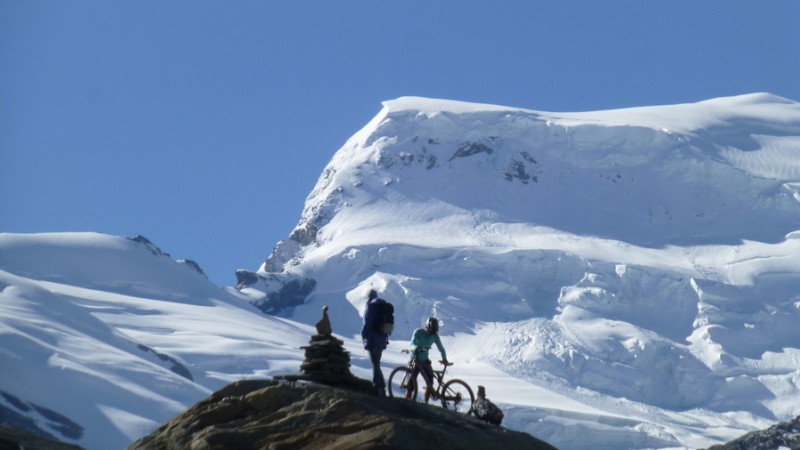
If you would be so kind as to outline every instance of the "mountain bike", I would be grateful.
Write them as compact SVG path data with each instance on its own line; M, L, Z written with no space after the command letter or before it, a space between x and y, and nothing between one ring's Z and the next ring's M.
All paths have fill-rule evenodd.
M435 390L431 394L431 399L440 401L443 408L466 414L472 409L474 398L473 392L467 383L459 379L452 379L446 382L444 380L446 369L454 363L445 364L443 360L438 362L445 366L441 371L433 370ZM403 398L411 386L411 400L416 400L418 392L417 380L413 375L417 359L415 355L406 366L399 366L392 370L388 380L388 390L389 396ZM409 350L403 350L404 353L409 353Z

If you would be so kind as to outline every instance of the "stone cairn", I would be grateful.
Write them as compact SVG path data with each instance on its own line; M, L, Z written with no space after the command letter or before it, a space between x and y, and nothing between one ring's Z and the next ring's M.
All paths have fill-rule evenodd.
M373 392L372 383L354 376L350 371L350 353L343 348L343 341L333 336L331 323L328 314L328 309L327 305L322 308L323 317L316 325L317 334L311 336L309 345L301 347L305 352L305 357L300 367L301 373L297 375L276 376L275 379L284 379L292 381L307 381L365 392Z

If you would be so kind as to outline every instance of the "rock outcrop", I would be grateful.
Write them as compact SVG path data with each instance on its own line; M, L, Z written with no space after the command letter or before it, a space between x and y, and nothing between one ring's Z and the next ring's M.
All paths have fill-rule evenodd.
M552 446L527 434L491 425L468 416L439 408L399 399L383 398L339 388L311 383L268 380L246 380L230 384L133 444L128 450L297 449L353 450L380 449L484 449L493 448L554 450Z
M765 430L761 430L748 433L736 439L725 444L712 446L707 450L770 450L781 449L800 450L800 415L794 419L790 421L777 424Z
M20 428L14 427L4 424L0 424L0 450L84 450L80 447L62 442L40 435L35 434Z

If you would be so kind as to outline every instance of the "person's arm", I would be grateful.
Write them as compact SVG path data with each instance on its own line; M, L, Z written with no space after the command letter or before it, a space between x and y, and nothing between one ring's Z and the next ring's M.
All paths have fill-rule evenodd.
M441 355L442 359L442 361L446 363L448 362L445 349L438 334L438 333L434 335L434 342L438 349Z
M414 353L418 347L419 349L420 343L420 329L416 329L412 337L412 339L410 343L410 350Z
M363 339L367 339L370 333L370 328L374 320L374 308L370 307L369 301L368 301L364 318L364 322L362 326L361 335Z

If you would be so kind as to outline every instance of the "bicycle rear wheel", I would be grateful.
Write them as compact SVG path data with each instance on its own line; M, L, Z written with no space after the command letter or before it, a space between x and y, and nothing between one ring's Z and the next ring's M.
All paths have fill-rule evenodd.
M443 394L441 398L442 406L445 409L453 410L460 413L467 414L472 408L474 400L474 395L470 387L463 381L458 379L454 379L447 382L442 389Z
M411 370L405 366L399 366L391 371L388 381L388 393L390 397L404 398L408 390L408 386L411 386L412 392L411 400L416 400L417 394L417 388L415 380L413 379Z

